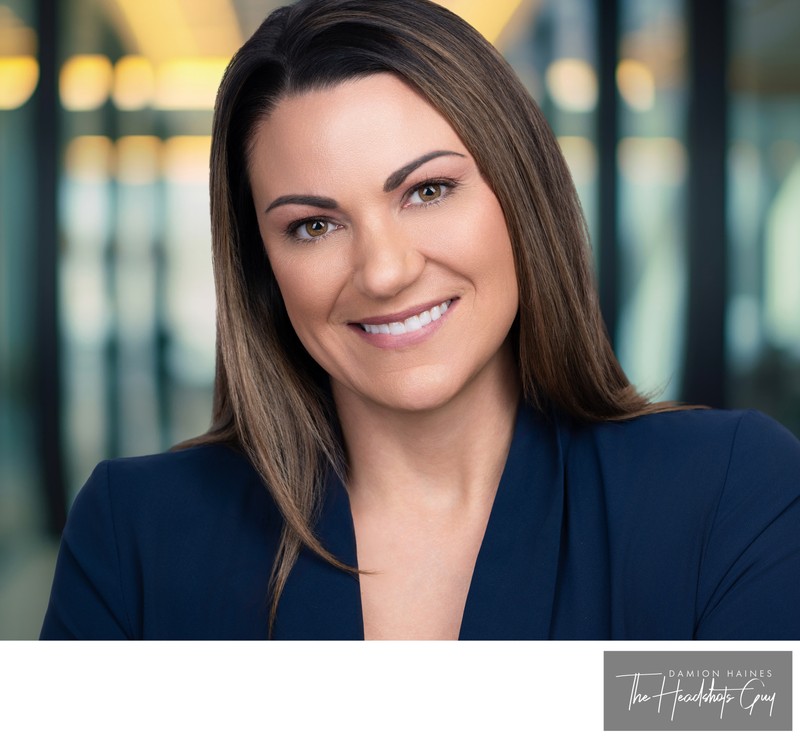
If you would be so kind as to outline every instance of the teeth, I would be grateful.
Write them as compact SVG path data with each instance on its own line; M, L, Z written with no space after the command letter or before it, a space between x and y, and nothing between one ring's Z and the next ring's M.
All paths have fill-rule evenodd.
M447 300L441 304L433 307L429 311L425 311L418 315L411 316L402 322L394 322L387 324L361 324L362 328L368 333L375 334L384 334L399 335L416 331L432 322L437 320L448 310L451 300Z

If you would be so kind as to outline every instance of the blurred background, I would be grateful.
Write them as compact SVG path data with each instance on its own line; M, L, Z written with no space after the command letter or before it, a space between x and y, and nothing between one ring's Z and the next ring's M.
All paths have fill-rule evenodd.
M153 453L205 430L210 418L214 357L214 307L207 192L209 137L214 94L228 59L277 3L266 0L0 0L0 639L36 638L46 604L59 535L69 505L96 463L106 457ZM505 54L548 116L571 166L592 234L604 315L625 371L640 388L662 398L764 410L800 435L800 2L792 0L450 0L443 3L476 26Z

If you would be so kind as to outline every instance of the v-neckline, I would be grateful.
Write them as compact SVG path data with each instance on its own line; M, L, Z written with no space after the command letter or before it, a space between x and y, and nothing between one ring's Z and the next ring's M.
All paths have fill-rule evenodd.
M459 640L492 639L548 639L554 600L562 523L564 476L564 437L556 421L521 403L517 415L511 444L475 563L461 621ZM278 639L364 639L363 612L359 579L330 565L304 549L290 575L280 601L274 635ZM356 538L350 502L343 482L331 473L326 485L325 498L316 531L325 548L346 564L357 566Z

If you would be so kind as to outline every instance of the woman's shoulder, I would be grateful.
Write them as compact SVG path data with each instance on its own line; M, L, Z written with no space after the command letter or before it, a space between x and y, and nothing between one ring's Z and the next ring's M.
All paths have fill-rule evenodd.
M206 445L149 456L108 460L99 464L74 500L63 535L50 602L42 632L44 638L208 638L209 632L223 638L262 635L267 615L260 609L280 533L280 517L265 486L244 455L222 445Z
M594 445L603 458L611 462L641 460L655 463L661 461L674 465L723 465L727 467L732 460L741 466L775 463L783 458L800 461L800 443L787 428L758 410L677 409L642 415L632 419L591 424L578 429L575 436Z
M750 410L729 411L693 409L648 414L627 421L598 423L572 428L568 461L573 480L580 479L585 487L599 484L610 515L614 518L633 521L646 514L664 523L674 517L708 521L726 516L728 511L760 510L759 520L776 514L800 500L800 443L785 427L761 412Z
M254 468L242 452L224 444L206 444L145 456L109 459L98 464L77 496L70 518L78 517L83 506L107 506L110 514L124 526L153 522L159 528L202 517L209 520L246 507L257 506L266 514L271 506L271 498Z
M147 481L160 481L166 483L178 478L187 483L199 483L222 476L246 477L253 476L255 472L245 454L232 446L219 443L209 443L142 456L122 457L105 460L98 465L98 469L105 469L107 474L112 475L121 482L132 480L136 482Z
M737 432L740 426L756 426L770 433L792 434L778 422L758 410L749 409L724 410L709 408L685 408L677 406L618 421L608 421L594 424L593 431L601 436L606 435L627 435L651 440L655 438L663 440L683 440L701 437L718 436L729 437Z

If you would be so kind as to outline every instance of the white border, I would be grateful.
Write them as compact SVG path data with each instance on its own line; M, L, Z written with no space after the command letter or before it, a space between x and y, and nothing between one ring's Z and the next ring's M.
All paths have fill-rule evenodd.
M602 642L368 642L158 642L136 643L86 642L0 642L0 737L137 737L280 737L345 737L352 739L483 737L495 739L603 736L603 651L663 651L794 651L798 641L709 642L606 641ZM745 736L776 736L775 732L744 732ZM709 732L683 732L680 737L707 736ZM711 732L715 736L742 736L743 732ZM638 736L636 732L606 732L610 735Z

